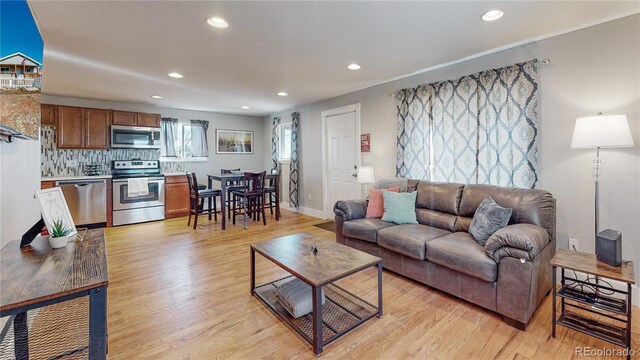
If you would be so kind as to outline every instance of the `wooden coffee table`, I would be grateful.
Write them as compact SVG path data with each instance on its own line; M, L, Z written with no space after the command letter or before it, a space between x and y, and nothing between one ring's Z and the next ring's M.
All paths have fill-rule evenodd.
M313 346L314 353L319 356L326 345L375 316L382 317L382 259L309 233L301 233L251 245L251 294L258 297L292 328ZM312 287L313 312L298 318L292 317L277 300L277 290L280 285L292 279L295 276ZM378 281L378 304L375 306L334 283L336 281L373 266L377 267ZM287 271L292 275L255 287L255 256L256 252ZM327 299L322 306L322 291ZM317 251L313 251L313 246Z

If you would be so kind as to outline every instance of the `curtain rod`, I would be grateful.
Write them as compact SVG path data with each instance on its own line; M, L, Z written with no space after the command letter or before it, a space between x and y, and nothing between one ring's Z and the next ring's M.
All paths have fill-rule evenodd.
M551 62L552 61L548 58L543 58L545 59L536 59L542 67L543 66L549 65ZM397 94L397 92L392 92L390 96L395 97Z

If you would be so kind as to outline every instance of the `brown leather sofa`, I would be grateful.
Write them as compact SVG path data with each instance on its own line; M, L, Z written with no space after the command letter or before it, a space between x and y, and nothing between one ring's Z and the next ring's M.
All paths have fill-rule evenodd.
M547 191L480 185L469 185L408 180L407 191L417 191L416 213L419 224L396 225L377 218L365 218L367 204L365 200L338 201L334 207L336 227L336 236L338 242L382 258L385 268L483 307L501 314L508 324L523 330L543 298L550 291L552 279L550 261L555 252L555 199ZM493 234L482 247L468 232L475 210L486 195L490 195L499 205L514 209L509 225Z

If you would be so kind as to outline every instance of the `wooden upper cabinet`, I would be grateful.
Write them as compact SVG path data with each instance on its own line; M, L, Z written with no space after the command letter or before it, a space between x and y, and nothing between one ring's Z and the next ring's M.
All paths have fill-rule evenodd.
M109 140L110 138L111 110L95 109L86 109L86 128L85 133L86 135L85 148L96 149L108 149L110 144Z
M83 148L85 144L85 109L76 107L58 106L57 109L57 144L59 148Z
M55 126L55 106L53 105L45 104L41 104L41 126Z
M112 113L112 125L123 125L136 126L137 122L138 114L134 112L117 111L115 109Z
M154 127L159 127L160 125L160 115L156 114L138 113L137 116L137 126Z

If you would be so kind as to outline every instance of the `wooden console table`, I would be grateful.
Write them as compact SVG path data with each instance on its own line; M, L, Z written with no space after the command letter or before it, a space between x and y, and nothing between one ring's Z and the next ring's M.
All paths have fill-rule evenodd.
M566 250L560 249L551 260L553 283L552 336L556 337L556 325L560 325L586 334L619 346L625 347L628 360L631 355L631 343L632 286L635 282L633 262L624 260L621 267L614 267L598 261L594 254ZM615 288L602 279L609 279L626 284L626 291ZM578 272L588 275L587 281L565 275L567 270L574 274ZM556 282L556 269L561 267L561 287L557 291ZM613 323L605 323L593 317L587 316L587 313L610 319ZM560 317L556 315L556 298L560 298L561 304ZM588 281L592 275L595 282Z
M70 241L65 248L53 249L48 245L48 237L38 236L29 247L20 248L18 240L10 242L0 250L0 317L13 316L15 359L20 360L29 358L29 342L35 340L27 322L27 312L36 309L87 296L89 300L88 312L89 322L88 349L65 349L65 354L80 351L88 353L88 359L106 359L107 345L107 287L109 282L104 234L103 228L87 231L82 242L78 240ZM58 332L51 341L56 342L55 336L64 336Z

